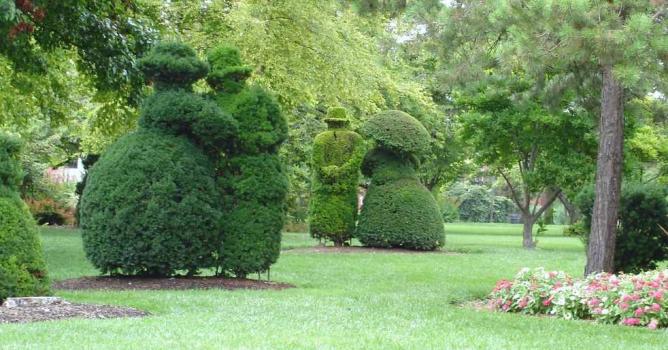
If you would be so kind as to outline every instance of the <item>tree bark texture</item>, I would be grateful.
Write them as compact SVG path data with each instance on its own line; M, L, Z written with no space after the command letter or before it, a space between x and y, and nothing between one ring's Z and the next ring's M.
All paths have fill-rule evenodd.
M597 161L595 197L587 256L587 263L585 269L585 275L600 272L613 272L616 231L617 225L621 186L621 172L623 156L623 89L621 85L613 75L612 65L607 64L602 67L602 76L601 113L599 125L599 147Z

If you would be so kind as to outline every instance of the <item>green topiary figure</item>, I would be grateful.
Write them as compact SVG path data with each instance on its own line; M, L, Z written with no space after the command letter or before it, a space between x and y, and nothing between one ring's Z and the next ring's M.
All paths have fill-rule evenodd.
M86 255L92 263L104 273L138 275L167 276L183 271L193 275L199 268L218 267L222 241L221 226L222 213L221 194L216 182L216 165L222 150L228 147L237 130L234 119L220 110L217 105L192 92L191 84L205 76L208 71L207 64L199 60L192 49L180 43L159 44L139 63L147 79L153 83L155 91L142 105L138 130L120 139L107 150L90 170L82 196L80 209L82 234Z
M27 207L20 198L18 190L22 177L22 173L18 156L21 144L19 140L4 133L0 133L0 304L8 297L43 295L49 293L49 284L46 274L46 269L41 246L38 236L37 227Z
M284 222L286 207L285 199L288 188L288 181L282 164L278 156L278 149L287 136L287 123L275 99L258 86L247 86L246 81L251 72L250 68L244 65L236 48L228 47L217 47L207 55L211 70L206 80L215 92L215 98L219 106L234 117L239 123L239 133L234 142L225 151L226 157L219 166L219 172L223 174L219 182L224 193L225 213L223 227L225 233L223 241L222 266L224 270L233 273L238 277L243 277L250 273L266 271L278 258L280 251L281 232Z
M431 194L420 182L416 173L419 157L429 150L430 136L422 124L410 115L400 111L386 111L367 121L363 128L363 132L375 141L375 148L368 152L362 164L362 174L371 177L371 183L367 193L359 220L356 236L365 246L380 247L391 247L421 250L433 250L443 245L445 240L444 225L437 203Z
M325 121L328 125L328 130L317 135L314 139L312 161L313 177L309 207L310 233L314 238L332 240L336 246L341 246L352 237L355 230L357 215L357 189L359 181L359 170L365 151L362 137L354 131L349 130L345 109L341 108L332 108Z

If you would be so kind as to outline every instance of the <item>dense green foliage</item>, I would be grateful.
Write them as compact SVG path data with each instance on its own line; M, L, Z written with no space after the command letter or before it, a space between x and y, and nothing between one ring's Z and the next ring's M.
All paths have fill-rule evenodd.
M139 130L120 139L107 150L89 172L81 201L80 214L84 245L87 256L96 267L106 273L153 275L171 275L180 272L196 273L199 268L218 267L221 247L222 199L216 181L216 165L209 155L217 155L223 150L214 147L224 142L235 129L234 121L214 104L191 92L191 84L206 72L206 64L198 60L193 50L182 44L166 43L155 48L141 63L158 90L143 106ZM168 73L174 68L174 77Z
M191 84L200 79L206 76L209 70L207 63L198 59L195 52L191 47L175 42L173 43L164 43L154 48L149 56L140 60L139 64L139 68L143 71L145 79L155 84L156 89L160 90L177 88L186 89L191 88Z
M372 180L365 198L356 233L357 238L365 245L376 247L394 247L421 250L432 250L444 245L445 239L442 216L438 204L432 195L419 181L416 170L419 164L420 151L427 151L430 140L429 135L419 122L407 114L397 111L387 111L370 120L362 129L376 142L376 147L368 152L363 161L361 172ZM399 130L418 139L402 139Z
M89 172L81 203L80 214L81 225L86 253L91 262L104 273L159 275L170 275L180 270L195 272L198 268L215 266L214 252L219 251L220 241L221 199L214 180L215 172L212 162L184 136L173 136L155 131L140 130L122 138L111 146Z
M401 111L392 110L384 112L369 120L363 126L363 133L373 139L379 147L398 154L421 156L428 152L431 142L431 138L428 132L420 122L411 116Z
M431 76L407 58L400 46L412 44L401 39L414 36L414 32L397 21L399 12L384 10L391 8L386 0L381 7L364 2L283 0L279 1L254 1L203 0L181 1L143 0L149 13L164 36L181 38L199 50L205 51L223 42L237 47L247 64L253 68L252 83L272 91L289 123L289 136L280 152L290 180L289 219L304 228L313 176L310 165L314 136L327 129L324 120L329 106L345 106L351 113L350 124L355 131L364 122L380 111L388 109L404 110L423 123L435 141L429 154L425 154L419 176L430 190L434 190L457 175L462 158L455 135L455 122L442 106L436 104L423 78ZM236 60L228 65L244 69L235 69L240 77L250 74L248 67ZM213 67L208 79L212 86L216 84L211 78L215 75L226 76L225 69L216 74ZM424 1L409 3L421 7ZM228 88L239 89L229 81ZM230 74L230 80L240 80Z
M207 58L213 74L206 79L215 91L214 97L219 106L238 121L238 134L231 145L225 149L225 156L218 165L219 173L223 174L219 182L223 192L225 213L223 227L224 233L221 257L222 269L233 273L238 277L243 277L250 273L266 271L278 258L280 252L281 230L283 226L286 207L285 199L288 189L288 181L282 164L277 153L281 144L287 137L287 123L276 100L264 90L254 86L246 86L245 81L250 70L242 64L238 50L228 47L220 47L211 51Z
M668 236L663 230L668 229L668 194L665 187L643 184L628 184L623 187L619 213L619 223L616 235L616 240L614 266L616 271L621 271L629 273L656 268L658 262L668 259ZM576 203L583 215L583 230L574 230L575 233L579 233L586 244L589 240L589 231L594 200L593 188L587 188L580 193L576 199Z
M516 212L515 204L508 198L504 196L497 195L493 188L489 189L483 186L479 185L460 183L456 183L445 192L446 196L457 204L456 208L459 220L471 222L509 222L510 214Z
M22 174L18 157L20 149L20 141L4 133L0 133L0 303L8 297L42 295L49 292L49 285L46 275L46 268L35 222L26 206L19 197L18 190Z
M357 203L357 190L359 182L359 170L365 151L362 137L354 131L349 130L345 109L339 108L331 108L328 117L325 121L328 125L328 130L317 135L314 139L312 161L312 167L313 175L309 213L309 230L312 237L333 241L335 245L340 246L351 238L354 233L358 210Z
M44 58L48 52L64 49L76 48L78 66L81 71L94 77L95 88L102 91L109 91L136 104L143 85L141 73L137 65L136 57L146 53L156 38L156 31L150 27L139 6L135 3L118 0L100 2L94 1L60 1L28 0L22 1L0 0L0 54L6 55L17 69L41 72L49 68Z

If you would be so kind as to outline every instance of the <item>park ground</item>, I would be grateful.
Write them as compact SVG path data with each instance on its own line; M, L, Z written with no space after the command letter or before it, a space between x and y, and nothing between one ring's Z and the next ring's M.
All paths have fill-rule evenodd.
M0 349L215 349L230 348L265 349L667 349L668 332L567 320L483 311L463 306L468 301L484 298L499 279L512 277L521 267L540 267L562 270L576 276L582 275L585 258L583 245L577 238L563 237L561 226L552 226L539 240L537 250L527 251L521 248L521 226L505 224L447 224L446 253L397 253L383 252L323 253L304 248L317 245L307 234L284 233L282 256L270 271L273 280L295 284L296 288L284 290L262 290L117 291L111 292L100 291L54 292L70 301L128 306L150 311L151 316L139 319L82 320L78 319L27 324L0 324ZM42 237L50 274L53 280L95 275L97 271L85 260L78 230L42 228Z

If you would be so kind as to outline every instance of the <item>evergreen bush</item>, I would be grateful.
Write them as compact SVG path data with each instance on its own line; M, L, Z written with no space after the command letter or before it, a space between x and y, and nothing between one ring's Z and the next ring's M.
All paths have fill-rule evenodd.
M94 265L104 273L138 275L168 276L183 272L194 274L201 268L218 267L220 262L222 235L222 201L220 189L216 183L216 168L218 156L236 130L236 123L212 102L192 93L191 84L206 74L208 65L199 60L192 49L182 44L167 43L158 45L139 63L147 78L153 82L156 91L142 106L138 130L120 139L105 152L90 170L81 200L80 210L82 234L86 255Z
M363 127L363 132L375 141L376 147L369 151L363 160L362 173L372 178L359 219L356 236L365 246L380 247L393 247L420 250L433 250L443 245L445 241L444 224L437 202L429 191L420 183L416 172L420 156L429 149L430 137L424 126L406 113L398 111L387 111L369 120Z
M38 236L37 227L26 205L21 201L18 192L22 176L18 154L20 150L20 143L17 139L6 134L0 132L0 303L9 297L44 295L49 293L49 284L46 274L46 269L41 246Z
M632 273L656 268L657 263L668 259L668 236L661 228L668 229L668 202L666 198L666 188L658 185L646 184L629 184L623 186L619 212L619 223L616 238L614 265L615 271L622 271L626 273ZM594 189L590 187L582 191L576 198L576 204L583 215L581 226L582 230L574 229L570 231L579 234L584 243L588 244L594 200Z
M238 120L238 135L225 151L226 157L219 162L220 184L223 193L225 210L223 248L221 256L222 270L233 273L238 277L244 277L250 273L266 271L278 258L280 251L281 232L284 222L286 207L285 199L288 188L288 180L277 153L280 146L286 139L288 130L287 122L274 98L261 88L247 85L245 80L250 76L251 69L243 63L236 48L223 46L213 49L207 56L211 71L206 80L215 92L214 97L219 107Z
M364 155L363 139L359 134L348 129L348 121L343 108L332 108L329 113L329 118L324 120L328 125L328 130L317 135L314 139L312 161L313 178L311 188L309 228L310 234L315 238L333 241L336 246L341 246L353 236L357 217L357 189L359 181L359 168Z

